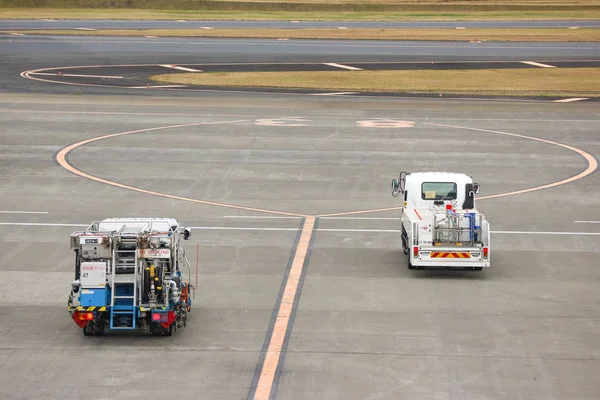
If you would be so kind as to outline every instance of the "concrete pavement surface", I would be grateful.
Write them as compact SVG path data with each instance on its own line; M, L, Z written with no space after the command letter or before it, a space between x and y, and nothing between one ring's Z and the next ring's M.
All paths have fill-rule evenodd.
M443 128L431 123L515 133L569 144L598 156L598 109L586 104L496 104L476 102L449 103L437 100L391 101L336 99L307 100L178 98L5 94L0 102L1 140L0 249L3 278L0 293L1 334L0 395L7 399L101 398L138 399L174 395L216 399L240 399L248 396L291 252L297 239L301 218L192 203L142 194L80 178L55 164L53 157L62 147L84 139L114 133L179 124L220 123L142 132L104 140L78 148L68 156L72 165L92 175L141 188L232 205L314 215L399 206L388 185L401 170L453 170L471 173L482 185L482 196L545 184L575 175L587 166L576 152L552 145L471 130ZM600 252L600 224L573 222L597 220L598 174L564 186L479 202L493 229L492 268L482 272L408 271L400 246L397 211L320 217L274 398L423 399L594 398L600 389L596 376L600 370L597 256ZM170 339L117 334L86 339L66 314L66 301L74 267L67 236L91 221L112 216L169 215L195 227L188 249L193 265L198 244L199 287L188 326ZM370 127L366 121L410 121L395 127Z
M397 199L391 196L390 181L402 170L446 170L470 173L481 185L480 198L547 185L593 170L600 154L600 112L594 102L555 103L536 101L417 99L286 95L269 93L178 92L71 86L23 79L19 74L29 69L71 66L182 63L304 62L446 60L520 60L525 54L537 59L598 59L597 44L484 44L480 47L456 44L303 42L299 43L252 40L156 40L11 36L0 38L0 271L0 399L141 399L182 396L212 399L596 399L600 389L600 304L598 296L600 240L599 181L597 172L566 184L511 196L483 198L477 204L492 226L491 268L481 272L409 271L401 249ZM187 327L169 339L117 333L101 337L84 337L67 313L67 298L74 275L74 255L69 249L69 234L107 216L173 216L194 229L186 248L194 269L198 264L198 289ZM76 147L66 158L71 167L105 183L69 172L59 162L58 152L73 143L117 133L128 133ZM293 296L284 296L291 281L297 289Z

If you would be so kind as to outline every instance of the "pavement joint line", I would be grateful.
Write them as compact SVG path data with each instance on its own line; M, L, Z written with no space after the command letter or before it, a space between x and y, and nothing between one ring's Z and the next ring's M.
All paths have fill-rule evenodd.
M521 63L544 68L556 68L556 66L551 65L547 64L539 63L531 61L520 61Z
M202 70L195 69L191 68L174 65L164 64L159 64L158 66L171 69L180 70L190 72L202 72Z
M324 63L322 64L338 68L352 70L363 70L360 68L354 67L346 65L335 63Z

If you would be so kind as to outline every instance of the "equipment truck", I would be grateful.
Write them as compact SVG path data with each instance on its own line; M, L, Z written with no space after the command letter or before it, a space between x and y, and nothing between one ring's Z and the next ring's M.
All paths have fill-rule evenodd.
M478 271L490 266L490 226L484 215L476 210L475 195L479 193L479 186L470 176L459 173L437 172L418 172L410 173L402 171L398 179L392 179L392 194L395 198L402 193L403 206L401 208L401 237L404 254L408 256L408 269L423 269L431 267L457 268Z
M172 218L110 218L91 223L85 230L71 233L70 244L75 253L75 277L68 300L68 312L76 324L82 329L85 336L102 336L107 329L149 332L156 336L170 336L179 329L186 326L188 313L191 309L193 290L195 298L195 289L191 283L191 267L180 242L191 238L191 229L181 226L177 220ZM184 280L183 271L188 271L188 281Z

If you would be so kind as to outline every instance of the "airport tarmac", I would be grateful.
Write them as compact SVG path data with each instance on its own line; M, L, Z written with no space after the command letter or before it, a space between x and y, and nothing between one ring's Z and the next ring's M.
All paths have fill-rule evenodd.
M354 98L263 97L198 97L5 93L0 99L0 259L4 278L0 286L0 398L6 399L139 399L181 396L208 399L244 399L266 393L276 399L595 399L600 391L600 318L598 293L600 240L599 175L590 169L600 153L598 108L592 103L535 103ZM74 255L69 249L69 234L107 216L173 216L194 230L186 248L193 266L198 265L198 288L188 326L169 339L126 334L85 338L66 313L67 299L74 273ZM390 181L403 170L449 170L470 173L482 186L478 207L492 224L492 268L481 272L409 271L400 245L398 199L391 196ZM277 333L275 320L298 249L306 251L297 289L271 379L262 378L261 370L273 356L267 350ZM59 161L60 150L77 142L118 133L122 134L75 147L66 159L77 173L69 172ZM562 185L504 197L492 196L564 181L587 170L588 176ZM77 176L81 172L113 184Z

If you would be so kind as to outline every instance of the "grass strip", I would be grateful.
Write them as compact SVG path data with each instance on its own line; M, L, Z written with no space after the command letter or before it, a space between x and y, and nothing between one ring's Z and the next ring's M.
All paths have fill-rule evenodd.
M18 32L28 34L58 35L119 36L196 37L260 38L318 39L379 40L420 40L429 41L433 40L450 41L475 41L476 39L488 41L519 41L542 42L546 41L561 42L595 42L600 41L600 29L588 28L575 29L561 28L488 28L457 29L439 28L432 29L424 28L398 29L334 29L330 28L322 29L240 29L142 29L138 30L130 29L85 31L79 30L19 30ZM0 31L0 33L17 32L18 31Z
M559 20L600 19L600 2L597 6L589 7L574 7L560 10L544 9L527 9L515 11L507 10L498 10L480 11L472 9L461 10L432 7L426 10L414 10L403 8L382 11L370 10L340 11L330 11L324 10L314 11L258 10L247 9L243 10L212 10L144 9L118 8L52 8L48 7L26 8L4 8L0 10L0 19L100 19L123 20L201 20L297 20L301 21L316 20L342 21L347 20L370 21L431 20L453 20L457 21L474 20Z
M600 68L548 68L530 69L515 69L419 71L325 71L303 72L181 73L154 75L150 79L154 81L171 84L232 87L237 88L272 88L313 89L339 91L388 92L405 93L519 96L558 96L581 97L600 97Z

